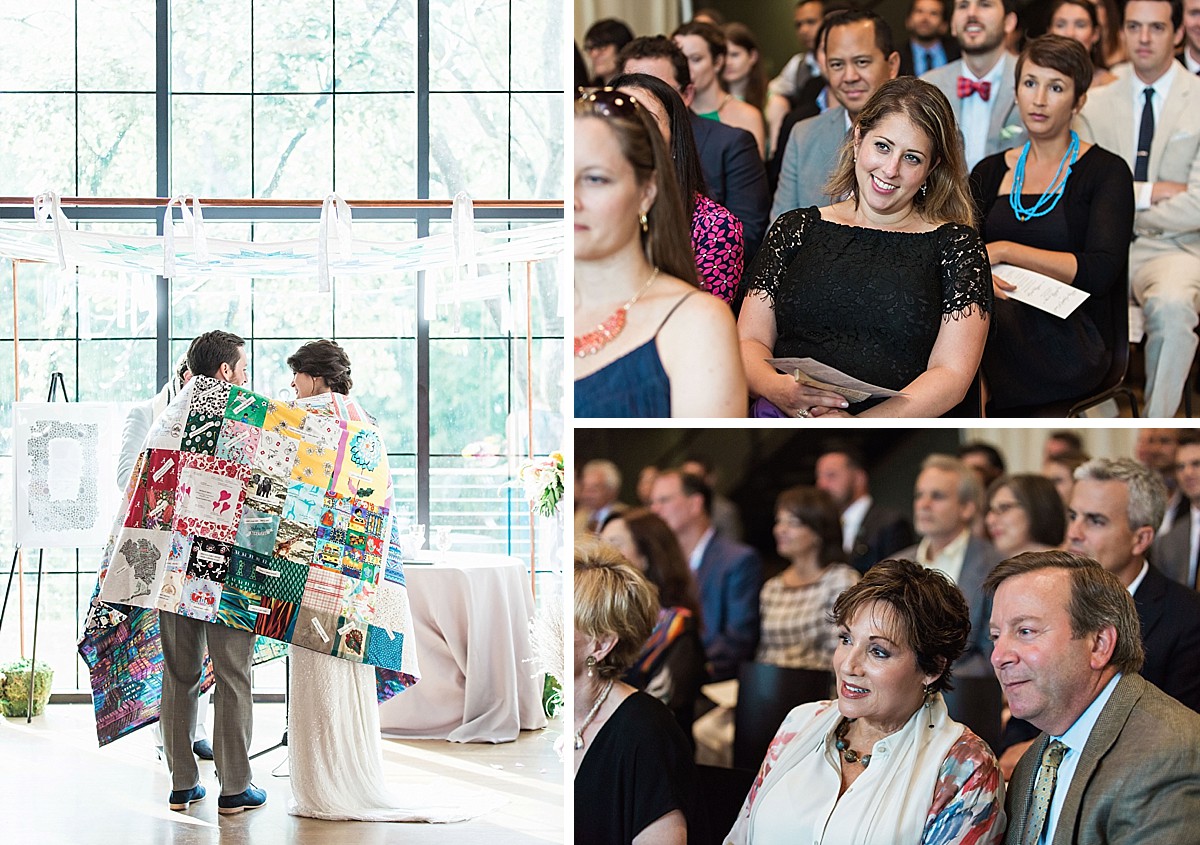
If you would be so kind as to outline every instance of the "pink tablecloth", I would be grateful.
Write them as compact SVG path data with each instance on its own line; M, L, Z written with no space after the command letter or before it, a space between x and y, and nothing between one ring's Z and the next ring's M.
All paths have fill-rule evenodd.
M417 685L384 703L380 708L381 729L385 735L425 739L434 738L460 742L505 742L515 740L519 731L544 727L546 722L541 706L542 674L535 676L528 631L534 605L524 563L508 556L452 552L432 565L406 564L405 572L416 637L421 679Z

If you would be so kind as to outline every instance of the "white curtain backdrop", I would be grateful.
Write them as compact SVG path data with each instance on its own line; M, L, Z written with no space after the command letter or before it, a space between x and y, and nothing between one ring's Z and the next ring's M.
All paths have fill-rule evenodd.
M575 39L582 50L586 30L594 21L611 17L617 18L628 24L636 36L668 34L681 24L680 3L673 0L575 0ZM691 0L683 0L690 5Z

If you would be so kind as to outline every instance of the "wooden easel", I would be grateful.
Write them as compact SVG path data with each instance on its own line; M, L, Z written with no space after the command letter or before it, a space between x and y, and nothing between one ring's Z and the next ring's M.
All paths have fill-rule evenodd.
M40 591L43 573L44 549L39 549L38 564L35 598L35 610L29 680L29 695L27 707L27 724L31 722L34 693L34 679L36 667L36 656L38 625L40 606ZM69 396L62 373L54 371L50 378L47 404L56 400L58 388L61 386L63 401L70 402ZM17 543L14 549L13 561L10 570L10 575L5 593L4 602L0 607L0 628L2 628L5 611L21 551L21 545Z

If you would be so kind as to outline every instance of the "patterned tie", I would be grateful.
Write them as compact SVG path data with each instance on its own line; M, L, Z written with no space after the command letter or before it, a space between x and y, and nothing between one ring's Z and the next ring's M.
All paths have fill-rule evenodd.
M990 95L991 83L986 81L977 82L966 77L959 76L957 80L957 94L960 99L966 98L976 93L985 102L989 101Z
M935 68L935 56L933 50L926 49L924 52L924 56L925 66L924 71L927 72Z
M1151 146L1155 129L1155 123L1152 102L1154 89L1147 86L1144 90L1145 102L1143 108L1140 124L1134 174L1135 181L1142 182L1148 181L1148 166Z
M1056 782L1057 772L1063 757L1069 749L1063 742L1054 739L1047 747L1043 753L1039 770L1035 781L1031 816L1024 840L1024 845L1037 845L1048 816L1049 809Z

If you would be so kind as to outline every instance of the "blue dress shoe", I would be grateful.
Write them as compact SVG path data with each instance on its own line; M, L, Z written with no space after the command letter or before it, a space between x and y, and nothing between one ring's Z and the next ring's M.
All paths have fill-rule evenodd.
M169 800L170 810L179 811L187 810L190 804L202 800L206 794L205 788L200 784L188 790L175 790L170 793Z
M195 755L200 759L210 761L214 759L214 755L212 747L208 740L202 739L194 742L192 747Z
M223 795L218 798L218 810L220 814L229 814L238 813L244 810L260 807L266 803L267 797L265 792L251 784L249 788L238 794L228 796Z

